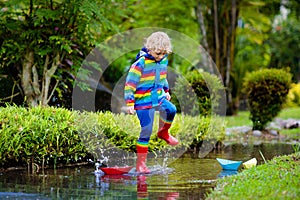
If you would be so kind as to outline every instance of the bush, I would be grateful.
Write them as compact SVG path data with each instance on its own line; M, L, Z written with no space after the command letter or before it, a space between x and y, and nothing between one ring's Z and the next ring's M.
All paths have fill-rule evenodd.
M14 106L0 107L0 168L4 168L16 166L28 166L28 170L37 166L43 167L47 167L85 162L89 159L102 159L105 154L113 157L117 150L124 150L125 154L135 151L136 141L139 136L140 129L138 119L135 115L115 114L108 112L83 112L71 111L63 108L47 107L42 107L26 108ZM198 117L186 116L178 114L175 119L170 131L172 135L176 135L181 141L184 146L188 148L191 145L199 146L200 142L205 139L211 139L220 140L224 138L225 132L225 125L221 123L223 119L218 117ZM158 113L155 117L155 124L149 147L149 151L154 151L167 148L172 148L164 141L157 138L158 120Z
M299 107L300 105L300 83L297 84L293 83L291 85L291 89L290 89L287 97L287 101L285 105L285 107Z
M4 108L0 107L0 159L1 163L0 167L6 167L27 164L30 169L34 165L52 165L73 163L78 162L89 154L82 145L74 123L74 117L77 113L62 108L46 107L35 107L30 109L14 106L9 106Z
M283 70L279 69L264 69L258 71L252 72L246 75L243 86L243 92L245 92L247 96L250 112L250 119L253 124L253 130L263 130L267 124L267 123L272 121L278 114L282 108L287 96L290 87L291 81L291 74Z
M214 75L210 74L206 72L200 72L196 70L193 70L183 77L180 77L176 80L174 89L172 91L172 96L174 100L173 102L176 106L179 112L194 116L200 115L207 116L211 115L214 110L219 106L218 101L221 98L220 91L224 90L222 83L218 77Z
M116 114L109 112L104 112L94 113L86 112L79 117L78 125L83 143L87 146L88 151L97 157L102 156L99 154L108 149L111 149L111 153L117 147L130 152L135 152L136 146L136 140L138 139L140 132L140 127L138 118L134 115ZM202 116L192 116L177 114L170 129L170 133L178 138L181 144L182 145L188 148L192 145L197 147L201 141L213 139L217 141L224 139L225 133L225 126L223 118L215 116L206 117ZM154 119L153 132L149 144L149 150L150 152L166 148L172 148L164 141L157 137L159 115L157 112ZM100 150L104 148L106 150Z

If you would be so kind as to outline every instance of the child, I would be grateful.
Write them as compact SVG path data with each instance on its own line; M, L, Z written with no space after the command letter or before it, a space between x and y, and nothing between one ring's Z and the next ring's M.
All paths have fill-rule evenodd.
M165 140L170 145L174 146L178 144L178 140L169 134L168 131L175 116L176 112L176 107L169 101L171 97L169 93L169 88L166 76L167 72L168 59L167 58L168 54L172 52L170 39L166 33L162 32L154 32L147 38L143 48L141 50L136 57L136 61L132 64L128 73L125 84L124 96L128 109L128 114L134 114L135 109L140 122L141 130L140 135L137 141L136 150L137 154L136 169L137 173L150 173L145 163L147 157L149 140L152 133L153 123L155 111L160 111L158 138Z

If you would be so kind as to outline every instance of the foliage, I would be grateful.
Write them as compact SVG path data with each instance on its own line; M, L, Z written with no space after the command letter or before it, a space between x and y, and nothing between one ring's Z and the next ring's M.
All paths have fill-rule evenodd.
M106 16L108 14L118 16L121 12L115 7L119 2L112 3L106 0L102 1L94 1L81 0L69 1L65 0L57 1L49 0L51 1L23 1L13 0L0 3L2 8L0 15L1 19L0 40L1 49L0 51L1 67L9 68L17 83L21 93L24 97L28 105L47 105L56 89L57 92L56 98L63 98L62 93L70 93L74 77L76 72L81 65L83 59L100 39L110 31L117 29Z
M126 7L127 13L127 17L122 19L124 21L120 21L118 18L112 20L116 24L120 24L119 31L127 31L135 28L162 27L166 29L174 30L187 35L197 41L199 37L198 28L197 24L195 21L194 2L185 0L183 1L176 0L170 1L171 0L157 2L131 0ZM109 82L112 86L117 82L126 71L126 70L134 60L136 55L140 49L136 49L136 51L128 53L114 60L106 70L103 75L104 82ZM189 70L191 64L176 54L171 54L169 57L169 66L183 73ZM117 44L117 50L122 50L127 51L128 47L124 47ZM143 41L139 44L141 49L143 45ZM136 38L133 38L132 42L137 42ZM172 40L171 34L170 36Z
M188 148L192 146L196 146L200 147L202 142L205 140L211 141L215 141L215 142L224 140L225 134L225 126L224 119L220 117L214 115L206 116L207 117L201 116L178 115L177 115L175 119L171 129L170 128L170 133L174 135L178 138L182 145Z
M221 97L218 92L224 88L220 79L216 76L203 71L194 70L189 72L184 76L180 77L176 80L174 88L172 91L172 96L175 98L174 103L180 112L190 115L195 116L199 114L206 116L211 115L216 107L218 106L218 101Z
M285 107L299 107L300 105L300 83L297 84L293 83L291 85L291 89L290 89L287 97L287 101L285 105Z
M85 113L84 115L80 115L80 119L78 119L78 125L83 143L85 144L90 152L98 157L100 153L117 147L130 152L135 152L136 145L136 141L139 137L140 129L138 118L134 115L116 114L109 112L99 112L97 113ZM222 118L214 116L206 117L195 117L177 114L175 118L170 130L171 134L177 137L182 145L188 148L192 145L199 145L202 140L209 139L214 139L220 141L224 138L225 128ZM153 133L149 143L149 150L150 152L162 149L163 148L172 148L164 141L157 137L159 115L157 114L154 119ZM100 150L100 148L104 149L106 150Z
M266 41L269 37L272 30L272 22L275 15L279 13L280 0L264 1L257 0L259 1L240 1L238 22L235 51L234 62L234 66L231 72L232 82L229 89L231 90L232 96L235 102L235 107L238 108L239 106L239 100L243 97L242 90L242 86L243 80L247 72L255 71L261 68L266 68L269 66L271 58L270 55L270 45Z
M300 51L300 37L299 33L300 27L300 22L291 16L289 19L277 24L275 28L271 34L269 40L266 42L269 43L271 47L271 61L270 66L274 68L289 68L293 75L292 80L296 82L300 80L300 66L299 62L300 58L299 54L295 53Z
M249 105L250 113L250 118L253 123L253 130L263 130L268 122L272 121L274 117L276 117L282 108L283 104L284 104L290 87L291 81L291 74L283 70L275 69L263 69L248 74L245 78L244 87L244 91L247 96Z
M206 199L276 199L291 199L298 198L300 194L299 188L300 168L299 161L300 163L300 152L291 155L278 157L274 158L266 164L261 165L243 171L237 175L226 177L223 179L219 179L215 188L208 196Z
M117 149L127 152L134 152L138 136L140 131L139 124L137 117L132 115L118 114L114 114L110 112L81 112L71 111L61 108L37 106L39 107L28 108L13 106L0 107L0 167L2 168L27 164L29 168L33 168L32 166L50 167L64 164L85 162L89 159L102 159L104 154L113 152ZM222 119L217 117L194 117L181 115L177 115L171 129L171 133L180 139L183 146L187 148L191 145L198 145L203 139L209 139L222 140L225 134L225 127L222 123ZM158 140L156 133L159 126L155 126L150 142L149 151L155 151L164 148L172 148L159 138ZM155 123L158 124L158 114L155 118Z
M198 28L197 23L195 23L196 15L194 10L195 2L186 0L181 1L177 0L168 0L164 1L136 1L136 3L131 5L131 9L133 10L132 15L129 16L129 21L123 25L131 26L129 27L133 28L148 27L163 27L169 29L176 30L189 36L195 39L199 39L199 34L197 34Z
M76 113L61 108L45 107L35 107L31 109L27 109L22 107L12 106L2 107L1 108L0 116L1 114L0 145L1 145L0 152L1 167L6 166L22 165L27 162L28 166L34 164L43 165L53 165L80 162L84 157L88 156L88 153L80 142L79 136L76 130L74 116Z

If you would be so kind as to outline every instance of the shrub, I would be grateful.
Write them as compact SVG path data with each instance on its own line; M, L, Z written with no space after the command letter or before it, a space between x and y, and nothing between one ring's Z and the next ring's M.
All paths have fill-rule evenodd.
M135 151L136 141L139 136L140 129L138 119L135 115L115 114L108 112L83 112L71 111L63 108L47 107L38 107L28 108L14 106L0 107L0 168L5 168L13 166L23 166L27 165L29 170L37 166L44 167L48 167L76 163L85 162L89 159L102 159L105 154L112 157L117 156L124 160L120 155L114 155L116 149L120 150L124 150L125 155L129 152ZM225 134L225 126L220 122L224 119L217 117L198 117L186 116L178 114L175 119L170 131L172 135L176 135L181 141L184 146L188 148L191 145L199 146L198 144L205 139L209 139L222 140ZM149 146L149 151L154 151L167 148L172 148L164 141L157 138L158 120L158 113L155 117L155 124Z
M274 117L276 117L282 108L287 96L290 87L291 81L291 74L283 70L279 69L264 69L258 71L252 72L246 75L243 85L243 92L245 92L247 96L250 112L250 120L252 121L254 130L263 130L268 122L272 121Z
M74 117L77 113L62 108L46 107L34 107L29 109L15 106L9 106L4 108L0 107L0 159L1 163L0 167L8 167L10 166L27 164L30 169L34 165L53 165L80 162L80 160L88 155L88 153L80 141L74 122Z
M300 83L297 84L293 83L291 85L291 89L289 91L287 98L287 103L286 101L285 107L295 107L300 106Z
M83 142L87 147L88 151L97 157L101 156L100 154L109 149L113 152L116 147L130 152L134 152L136 148L136 140L138 139L140 132L140 125L137 117L133 115L118 114L114 114L110 112L104 112L94 113L86 112L80 116L78 123L77 122L80 131L80 135ZM224 138L225 132L225 126L223 118L215 116L206 117L202 116L192 116L177 114L171 127L170 133L178 138L183 146L188 148L191 145L199 146L200 142L207 139L212 139L220 141ZM157 112L154 119L153 132L149 145L149 152L171 147L162 140L157 138L158 124L159 116Z
M173 102L176 106L179 112L180 112L194 116L199 115L207 116L211 115L214 110L219 106L218 101L221 98L220 91L224 90L222 83L218 77L214 75L201 71L193 70L183 77L180 77L176 80L174 89L172 91L172 95L174 100Z

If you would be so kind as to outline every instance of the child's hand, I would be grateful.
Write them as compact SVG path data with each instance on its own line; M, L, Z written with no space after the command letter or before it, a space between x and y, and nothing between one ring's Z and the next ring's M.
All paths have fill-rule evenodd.
M128 106L127 109L128 114L134 114L135 113L134 106Z
M166 99L169 100L171 99L171 97L168 91L166 94Z

